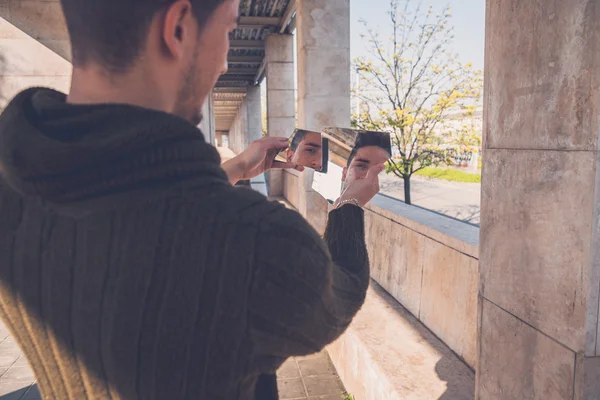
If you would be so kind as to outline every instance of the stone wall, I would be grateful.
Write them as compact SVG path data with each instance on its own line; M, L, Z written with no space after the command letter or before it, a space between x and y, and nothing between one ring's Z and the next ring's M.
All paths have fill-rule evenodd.
M477 353L477 315L479 240L479 228L475 226L418 207L408 206L403 202L379 194L365 209L365 232L371 267L371 277L413 315L436 335L471 367L475 369ZM301 174L295 171L285 171L284 176L284 198L297 209L302 191L300 185ZM321 224L312 224L318 232L323 233L326 220Z
M408 206L402 202L379 195L365 209L365 230L371 265L371 276L377 282L400 303L443 341L471 367L475 368L476 357L478 268L478 244L479 228L417 207Z
M346 390L357 400L404 400L408 399L421 400L439 399L456 400L473 400L474 395L475 377L473 371L463 362L429 330L376 283L372 282L363 306L344 335L331 345L327 349Z

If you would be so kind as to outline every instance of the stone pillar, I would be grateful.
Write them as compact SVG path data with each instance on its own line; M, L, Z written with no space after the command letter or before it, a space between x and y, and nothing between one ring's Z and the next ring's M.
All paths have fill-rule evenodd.
M216 126L215 121L214 102L214 98L212 90L211 93L209 97L209 112L208 121L210 125L210 143L214 146L216 142Z
M268 135L272 137L288 137L292 134L295 127L295 112L293 46L293 36L286 34L271 34L266 37L266 68L267 90L267 117ZM281 196L283 192L283 172L279 170L271 170L266 174L269 196Z
M301 128L318 131L325 127L350 127L351 113L351 83L350 72L351 68L350 49L350 0L303 0L298 2L297 11L298 89L298 124ZM309 220L318 231L324 231L327 218L327 202L317 193L312 190L313 172L307 170L304 174L301 191L299 211Z
M214 118L213 97L211 92L205 102L202 109L202 120L199 126L199 128L202 132L205 138L206 142L214 146L215 144L215 133Z
M248 132L247 115L247 102L248 101L244 100L239 107L237 114L232 123L229 133L229 148L235 152L236 154L240 154L247 147L246 145Z
M600 341L598 335L600 272L600 167L599 161L600 91L600 3L595 0L575 0L539 3L519 0L487 1L484 141L481 222L478 335L477 400L500 399L588 400L600 398Z
M246 149L250 143L261 138L262 136L262 117L261 94L261 89L259 85L255 85L248 88L246 100L247 104L247 132L245 144Z
M216 147L222 147L223 145L223 139L224 133L221 131L216 131L215 136Z

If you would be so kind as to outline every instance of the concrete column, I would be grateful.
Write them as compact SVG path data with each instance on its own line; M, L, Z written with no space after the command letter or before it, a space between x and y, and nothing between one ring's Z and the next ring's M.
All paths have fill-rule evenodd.
M248 101L244 100L238 109L237 115L234 119L230 128L229 135L229 148L235 152L236 154L240 154L246 148L248 124L247 121L247 102Z
M297 9L298 93L298 124L301 128L318 131L325 127L333 126L340 127L350 127L351 113L350 72L351 68L350 49L350 0L303 0L298 3ZM327 203L322 197L312 190L313 171L306 171L303 175L299 210L313 225L319 231L323 232L327 218Z
M214 108L214 98L212 90L211 93L209 97L209 112L208 121L210 125L210 133L209 135L211 140L210 144L215 145L216 131L215 117Z
M261 90L259 85L248 87L246 100L247 104L247 133L245 143L245 148L247 148L250 143L261 138L262 136L262 117L261 94Z
M204 105L203 104L202 115L203 118L199 126L199 128L202 132L205 138L206 142L214 146L215 144L215 131L214 118L213 97L211 92Z
M295 112L293 46L293 36L285 34L273 34L266 37L266 68L267 90L267 117L268 135L272 137L290 137L295 127ZM281 196L283 192L283 174L281 170L272 170L267 173L267 183L270 196Z
M224 133L221 131L216 131L215 136L216 147L222 147L223 145L223 139Z
M600 278L600 172L599 166L600 86L600 6L596 0L575 0L539 3L519 0L487 1L484 142L481 222L477 386L477 399L551 399L600 399L600 340L598 333Z

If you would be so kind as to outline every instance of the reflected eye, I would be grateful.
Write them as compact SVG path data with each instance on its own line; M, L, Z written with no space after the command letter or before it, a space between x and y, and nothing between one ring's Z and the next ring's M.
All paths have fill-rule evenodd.
M367 165L365 164L358 164L357 163L356 168L363 170L367 168Z
M312 148L307 148L305 151L310 154L316 154L316 150Z

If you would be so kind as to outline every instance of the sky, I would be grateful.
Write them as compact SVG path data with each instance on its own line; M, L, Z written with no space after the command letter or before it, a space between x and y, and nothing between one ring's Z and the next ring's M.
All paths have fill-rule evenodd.
M434 10L443 10L445 6L450 5L452 17L451 22L455 30L455 37L452 49L463 63L472 62L475 68L483 69L484 59L485 7L485 0L422 0L425 7L433 4ZM390 36L385 30L390 26L388 13L390 0L350 0L351 6L351 45L352 59L358 56L367 55L364 40L360 38L360 34L365 32L364 26L358 21L362 18L366 20L370 27L379 27L382 37ZM404 0L400 0L400 8L404 8ZM421 0L409 0L416 5Z

